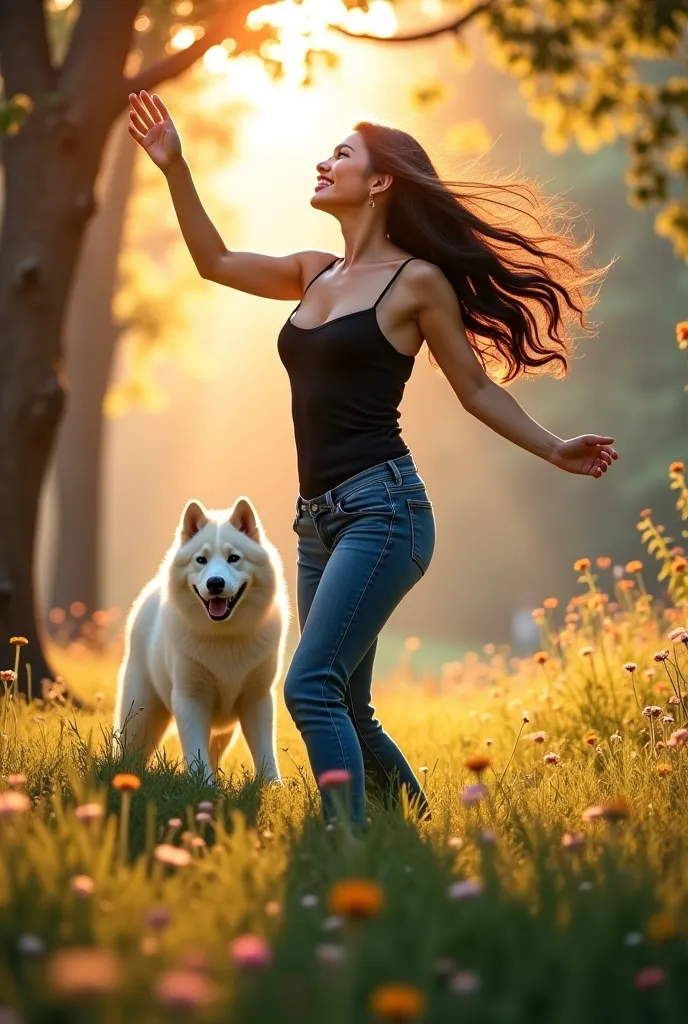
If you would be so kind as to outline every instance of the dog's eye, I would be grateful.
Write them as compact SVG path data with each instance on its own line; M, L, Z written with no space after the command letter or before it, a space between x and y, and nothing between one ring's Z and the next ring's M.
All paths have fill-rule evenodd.
M228 563L232 563L238 561L240 557L239 555L235 554L230 554L227 559Z
M204 556L200 555L196 557L196 562L200 564L206 564L208 559Z

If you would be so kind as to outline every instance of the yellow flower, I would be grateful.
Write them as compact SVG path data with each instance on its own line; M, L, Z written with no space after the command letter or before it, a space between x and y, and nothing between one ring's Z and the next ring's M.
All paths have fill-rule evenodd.
M589 745L593 745L597 744L599 740L599 735L592 733L585 737L584 742Z
M649 939L654 942L661 942L666 941L676 936L678 932L678 928L676 920L672 914L664 912L660 912L651 916L646 923L646 933Z
M112 780L112 784L115 790L129 792L138 790L141 785L141 781L138 776L128 773L117 773Z
M488 755L477 754L469 757L465 762L466 767L471 771L478 775L479 775L492 764L492 760Z
M10 638L10 644L18 646L22 646L27 645L29 641L25 637L21 636L15 636Z
M410 985L401 983L390 983L379 987L372 992L369 1002L372 1013L377 1017L384 1020L403 1022L416 1019L423 1013L426 1003L423 993L418 989Z
M671 773L672 769L671 765L665 762L661 762L663 763L658 763L655 767L656 774L660 777L665 777Z
M632 560L627 563L626 568L626 572L631 573L637 573L641 572L643 567L643 563L639 560Z
M589 558L580 558L575 562L573 567L575 572L581 572L585 571L590 568L591 563Z
M340 916L354 918L363 918L375 916L380 913L384 904L384 893L381 885L373 880L361 878L348 878L334 883L330 889L328 898L330 908L333 914Z
M540 651L535 653L533 657L535 662L538 664L545 664L548 660L549 656L546 651Z

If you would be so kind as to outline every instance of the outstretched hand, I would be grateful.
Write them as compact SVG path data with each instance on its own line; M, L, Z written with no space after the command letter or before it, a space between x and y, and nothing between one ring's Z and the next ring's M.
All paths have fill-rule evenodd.
M560 469L576 474L592 476L598 478L602 476L614 460L618 459L618 453L613 446L613 438L605 436L586 434L564 441L551 459L552 463Z
M129 134L139 143L156 165L164 171L177 159L182 155L181 141L170 114L165 104L157 94L150 95L143 89L140 94L133 93L129 95L130 108L129 113L130 121L128 127Z

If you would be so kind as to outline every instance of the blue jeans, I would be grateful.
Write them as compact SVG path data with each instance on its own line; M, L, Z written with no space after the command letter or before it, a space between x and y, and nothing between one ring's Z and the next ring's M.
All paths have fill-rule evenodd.
M351 818L356 825L365 827L365 778L390 793L405 783L422 813L428 808L422 789L406 759L376 718L371 701L371 684L378 634L404 595L421 579L430 564L435 544L435 523L432 504L410 453L360 472L322 495L306 500L298 496L293 527L298 536L297 603L301 635L286 675L284 693L286 705L304 740L315 779L329 769L347 769L353 777L348 790ZM325 817L332 815L330 792L321 790Z

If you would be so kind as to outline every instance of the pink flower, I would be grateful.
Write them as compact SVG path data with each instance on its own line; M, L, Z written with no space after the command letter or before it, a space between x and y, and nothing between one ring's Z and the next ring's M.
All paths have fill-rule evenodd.
M604 814L604 807L600 805L594 805L587 808L582 814L582 819L587 822L599 820L603 818Z
M470 994L476 992L480 987L480 977L477 972L470 970L462 970L455 973L450 976L448 984L449 990L458 994Z
M155 849L154 854L156 859L162 863L176 867L186 867L191 861L191 855L188 850L168 844L159 844Z
M16 773L8 775L7 780L9 787L17 787L25 785L27 780L25 773Z
M476 897L482 894L484 887L482 882L478 879L466 879L451 884L448 889L447 893L449 898L453 900L457 900Z
M555 765L559 764L561 760L561 756L554 752L550 752L545 755L544 756L543 760L545 764L551 765Z
M688 728L680 728L674 731L673 731L666 745L671 748L684 746L688 745Z
M70 883L70 887L75 894L81 898L86 898L92 895L95 887L93 879L89 875L82 874L73 877Z
M634 982L635 989L643 990L647 990L655 988L662 985L666 980L666 973L661 967L655 966L648 966L643 968L635 975Z
M76 807L74 813L78 820L85 821L93 821L101 819L104 815L104 809L99 803L86 803Z
M546 732L542 731L538 731L531 734L528 738L532 740L532 742L539 744L544 743L547 737Z
M236 938L230 945L230 957L238 967L246 970L267 968L272 959L271 949L266 941L258 935L247 933Z
M10 790L0 793L0 818L10 818L25 813L31 808L32 804L30 798L25 794L13 790Z
M212 821L212 816L210 812L204 811L199 811L195 816L196 822L201 823L206 823Z
M567 833L562 837L561 844L563 848L570 849L580 849L585 843L585 836L581 833Z
M481 783L473 783L464 787L461 794L461 801L465 806L469 807L483 799L488 795L487 787Z
M151 928L158 929L163 929L169 926L172 919L172 915L169 909L163 906L150 907L146 912L144 916L145 923Z
M155 988L158 1000L165 1005L176 1008L195 1009L209 1004L217 997L218 989L213 981L197 971L186 969L173 969L164 972L157 980Z
M197 806L198 811L202 812L211 813L214 809L214 804L210 801L200 801Z
M320 774L317 781L320 788L326 788L335 786L348 784L352 779L352 773L346 769L331 769Z

